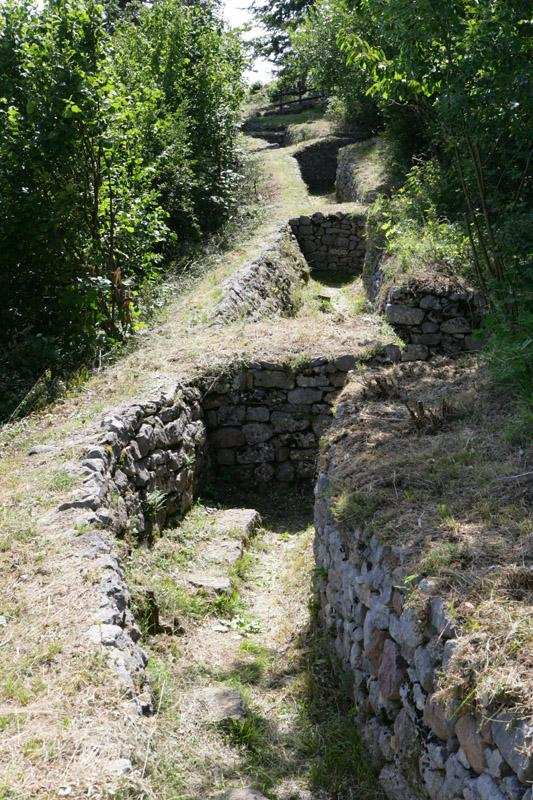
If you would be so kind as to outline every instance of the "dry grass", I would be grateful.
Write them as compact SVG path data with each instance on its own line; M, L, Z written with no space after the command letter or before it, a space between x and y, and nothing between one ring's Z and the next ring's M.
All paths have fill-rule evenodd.
M95 611L97 577L79 556L76 537L83 529L79 516L55 512L60 500L81 480L77 465L83 449L95 434L100 415L110 408L147 393L152 387L234 362L264 358L288 361L314 355L367 352L381 336L377 324L370 319L358 328L328 321L299 318L278 324L239 322L225 330L210 328L210 314L220 296L220 282L256 254L264 241L286 218L298 213L310 213L328 201L309 197L290 151L264 149L254 142L266 176L264 188L265 220L248 239L222 255L210 258L210 268L171 300L152 329L140 335L120 361L99 371L51 407L4 428L0 435L0 495L2 499L0 550L0 799L18 800L56 798L60 792L71 798L106 797L124 783L131 797L140 797L146 782L133 777L117 778L108 771L114 760L133 754L137 776L142 772L147 724L130 714L115 674L104 662L93 665L94 651L84 636ZM30 446L51 444L52 450L29 457Z
M501 702L531 713L533 683L531 550L533 525L528 488L528 452L506 441L505 428L514 413L506 397L498 394L479 365L466 357L462 364L404 365L370 379L358 380L346 388L337 402L344 413L330 432L322 457L324 463L332 463L335 506L347 524L360 524L378 534L386 543L401 544L412 556L405 573L435 578L461 628L460 640L444 681L461 688L462 696L482 706L488 714Z

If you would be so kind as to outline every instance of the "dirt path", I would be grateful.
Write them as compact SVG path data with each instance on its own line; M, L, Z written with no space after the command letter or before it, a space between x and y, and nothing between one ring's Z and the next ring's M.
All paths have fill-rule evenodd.
M87 640L87 632L96 613L93 574L80 555L75 539L80 532L68 515L58 515L57 508L79 480L79 461L87 446L87 431L96 430L100 414L121 403L127 403L164 381L184 379L204 369L241 359L308 357L370 350L382 336L382 323L374 316L347 309L339 289L330 302L319 298L325 287L311 281L298 316L273 326L271 319L252 323L242 320L219 330L210 326L211 313L219 299L221 282L256 254L266 239L284 219L329 205L331 199L309 196L290 148L258 150L265 175L262 203L266 206L261 220L225 253L210 257L190 282L173 296L153 328L143 334L129 352L70 391L54 406L4 428L0 437L0 526L0 755L0 798L55 800L58 796L106 798L123 775L128 783L128 762L132 740L137 744L134 768L140 767L143 776L136 799L146 796L164 800L215 796L219 788L249 782L282 799L284 778L277 764L290 762L295 781L309 781L309 757L283 755L293 745L283 732L308 701L294 699L294 688L305 682L305 671L276 694L265 688L273 680L281 657L285 668L300 655L295 645L305 627L305 599L291 604L278 587L290 556L293 539L285 541L272 531L257 538L268 544L270 555L255 544L253 575L261 576L249 583L241 578L239 592L218 600L218 615L168 580L162 587L163 607L174 608L189 633L202 616L207 628L191 637L165 632L150 643L152 684L162 687L159 716L149 723L128 712L115 671ZM247 749L267 753L275 767L254 766L244 744L231 745L217 733L216 742L224 756L214 758L223 778L214 780L199 756L188 752L173 723L167 725L175 739L153 747L160 734L159 721L179 713L180 703L169 691L210 673L204 659L180 657L189 647L201 652L208 631L213 665L226 653L222 671L241 656L263 675L265 711L257 698L257 715L270 723L271 709L280 708L275 726L280 732L270 748L248 720L244 727L254 744ZM183 572L183 541L175 551L169 537L175 575ZM249 681L241 688L255 710L256 685ZM219 618L229 620L229 632L214 629Z
M315 629L312 608L312 499L307 491L277 489L269 494L225 498L225 502L245 501L261 511L262 522L240 560L229 572L232 578L232 601L205 606L201 612L181 599L171 612L181 616L180 636L159 633L147 639L151 673L159 688L159 713L153 720L151 751L146 761L152 795L159 800L194 800L217 798L292 800L371 800L374 790L349 713L337 689L327 652ZM199 505L193 510L193 528L186 518L171 536L172 548L166 542L164 559L161 552L132 556L129 581L134 584L136 574L159 592L170 564L179 562L184 540L181 529L197 543L186 569L195 570L209 546L216 533L211 508Z

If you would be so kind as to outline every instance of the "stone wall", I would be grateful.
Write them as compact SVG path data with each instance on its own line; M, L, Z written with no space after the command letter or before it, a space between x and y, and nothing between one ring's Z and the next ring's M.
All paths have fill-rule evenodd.
M367 140L351 144L339 149L335 183L336 197L339 202L348 202L352 201L365 204L373 202L378 195L386 191L388 187L388 182L385 167L385 143L377 137Z
M322 139L300 148L293 153L299 165L302 177L311 194L323 194L334 190L337 165L337 155L340 148L354 140L349 138L337 137Z
M257 318L278 313L290 315L295 311L294 296L295 290L304 282L308 280L309 269L289 225L283 225L266 245L257 258L247 263L230 278L224 282L222 287L223 297L214 310L213 319L214 323L223 324L244 317Z
M140 713L152 713L152 702L145 674L146 657L139 645L140 633L130 609L130 597L120 564L116 536L134 546L143 540L149 542L155 525L164 526L171 515L184 513L190 507L206 462L206 430L202 419L201 396L197 387L178 386L156 393L152 398L116 409L103 418L100 433L86 452L81 465L85 476L82 489L60 506L60 511L77 510L81 535L77 538L83 555L89 562L99 600L97 613L88 634L90 640L104 647Z
M315 477L319 439L331 421L332 413L331 408L335 398L346 382L347 372L355 366L356 358L348 354L329 360L322 358L294 366L266 363L252 364L230 376L223 376L214 380L206 378L203 404L208 432L208 444L211 457L211 467L218 477L233 481L254 483L274 480L286 482L301 479L311 479Z
M479 326L483 315L484 306L481 296L469 287L457 281L444 281L438 278L421 281L414 280L402 285L390 288L382 301L382 310L387 320L407 345L411 357L423 360L436 353L454 355L462 351L478 350L481 345L472 335L474 329Z
M156 527L161 531L172 517L181 517L191 506L210 465L218 477L242 481L296 480L314 478L319 437L332 419L331 406L356 359L346 355L331 360L321 359L295 366L261 363L233 369L222 375L205 375L189 385L179 384L154 393L151 397L115 409L102 418L100 432L86 451L81 466L84 476L83 485L58 510L76 512L83 533L77 538L83 557L89 560L99 598L97 613L88 634L89 640L104 647L140 713L151 713L153 707L145 672L146 657L139 645L140 633L130 609L130 598L120 563L117 540L125 541L129 547L151 542Z
M357 724L374 765L379 772L380 783L389 800L414 800L419 797L434 800L531 800L533 772L533 728L531 724L503 712L486 721L472 715L468 706L457 699L446 701L436 692L438 671L444 669L455 645L456 629L432 581L426 579L417 581L418 592L424 599L423 607L411 607L407 600L405 561L411 554L401 547L382 544L377 535L367 535L363 530L350 529L349 535L336 522L331 512L329 472L328 468L319 475L316 487L315 523L316 527L315 550L322 622L331 635L334 651L352 680Z
M290 225L310 268L312 273L336 274L354 276L361 272L365 251L365 216L356 213L339 211L332 214L315 213L310 216L301 216L290 220Z

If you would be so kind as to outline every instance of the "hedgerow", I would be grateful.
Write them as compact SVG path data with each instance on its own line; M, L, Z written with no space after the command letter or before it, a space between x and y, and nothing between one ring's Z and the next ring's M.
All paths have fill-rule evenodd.
M134 331L146 289L161 279L162 273L207 235L223 226L237 202L240 176L237 122L243 91L241 78L244 62L239 41L223 28L211 3L191 4L181 0L162 0L150 5L127 3L102 5L93 0L47 0L39 9L28 0L9 0L0 7L0 324L4 381L1 404L5 413L43 373L51 381Z
M336 98L361 132L379 133L387 139L392 182L401 189L399 196L379 208L389 247L404 263L435 250L444 266L446 250L457 250L453 242L469 242L460 270L469 273L489 302L490 312L486 325L490 341L488 350L495 373L531 396L533 331L531 325L532 245L530 217L531 191L531 135L532 105L530 88L529 9L525 0L434 0L414 3L410 0L316 0L293 36L294 49L315 85ZM498 352L506 350L508 369L503 370Z

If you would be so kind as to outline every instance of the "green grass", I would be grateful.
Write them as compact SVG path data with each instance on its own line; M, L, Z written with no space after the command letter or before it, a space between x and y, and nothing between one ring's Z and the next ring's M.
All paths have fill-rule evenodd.
M36 536L36 530L30 522L26 515L5 509L0 516L0 553L7 552L12 549L17 545L28 545Z
M341 670L334 656L330 654L331 644L324 636L317 614L316 598L311 596L311 622L307 650L304 656L304 688L299 703L299 725L301 733L302 756L309 765L309 785L320 796L334 797L338 800L351 800L356 797L366 800L381 800L383 795L377 783L377 778L362 744L351 698L352 691L349 676Z
M62 492L67 491L75 486L78 481L77 477L70 474L65 470L59 470L48 479L47 486L48 489L53 492Z
M420 563L420 574L438 576L444 570L450 567L456 561L461 557L461 548L457 543L444 541L436 544L424 555Z
M323 118L324 112L319 108L312 108L296 113L289 113L260 117L252 117L247 122L247 127L262 130L274 130L286 127L290 125L312 122L319 119Z
M333 515L337 522L346 525L357 526L363 525L371 520L374 514L383 502L382 496L378 493L373 493L358 491L345 491L335 498L331 506Z

